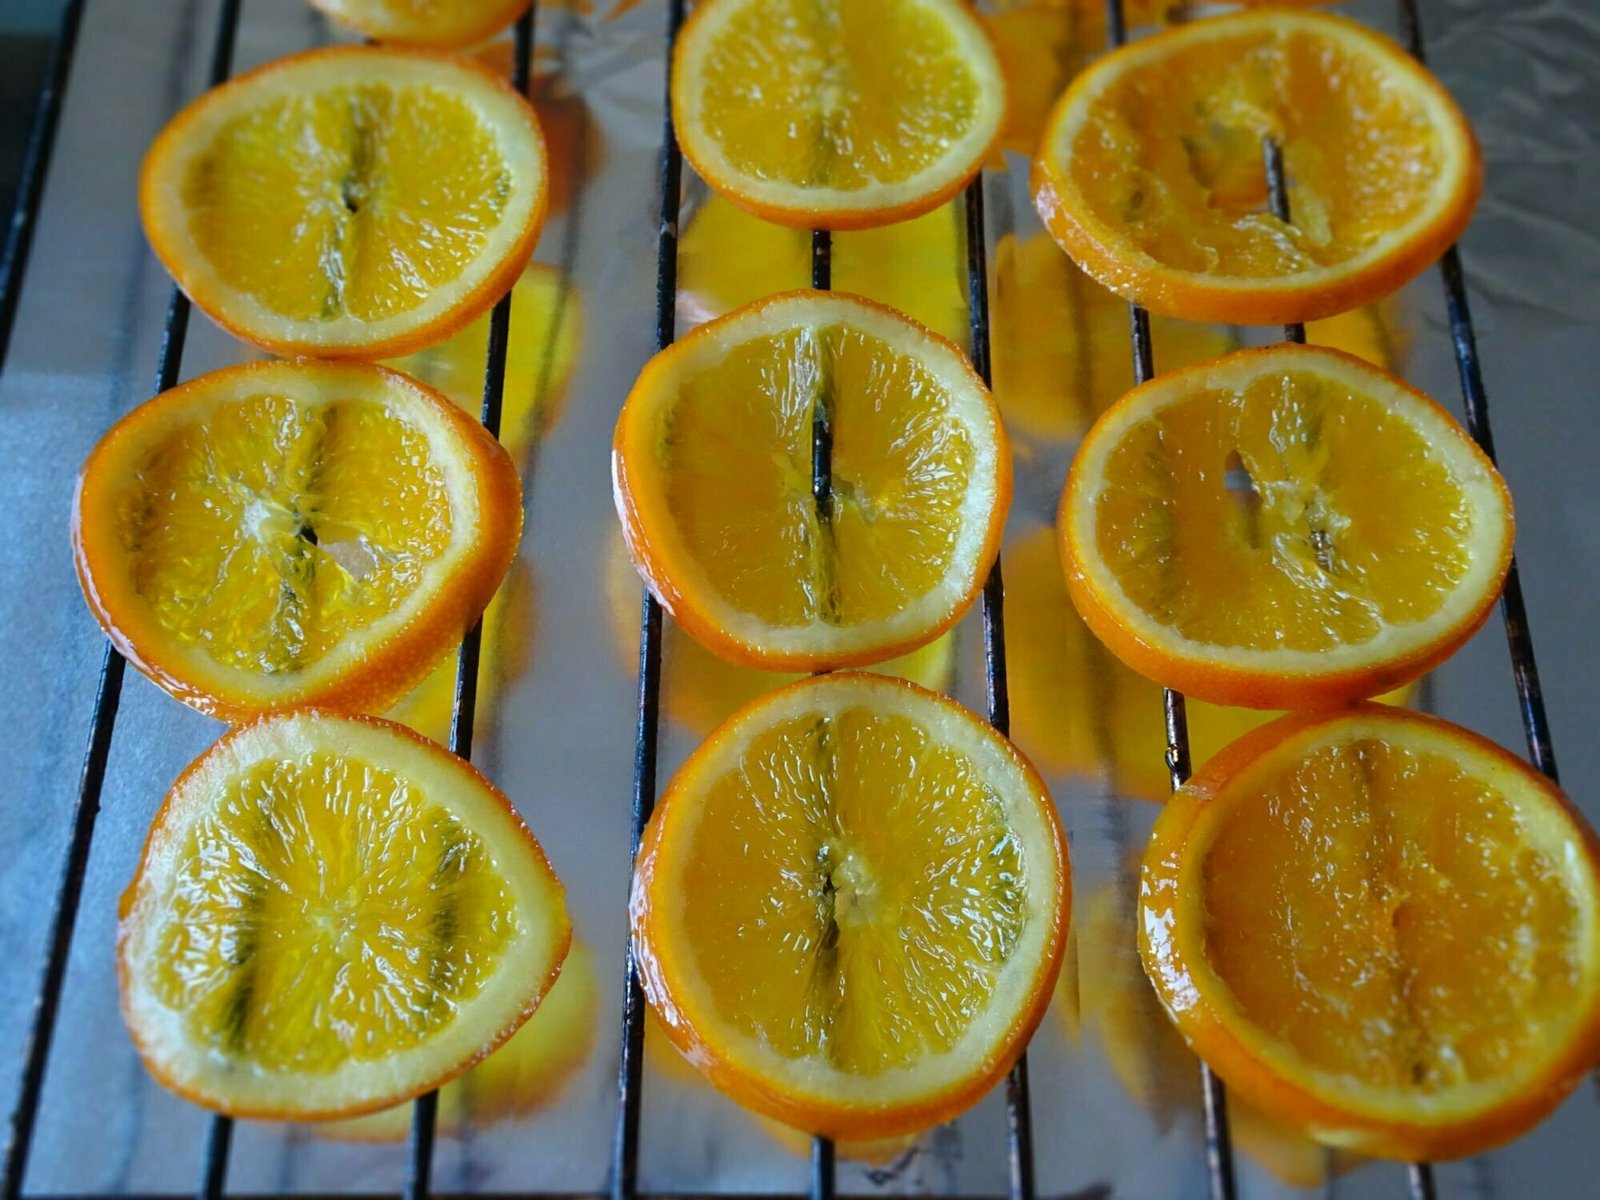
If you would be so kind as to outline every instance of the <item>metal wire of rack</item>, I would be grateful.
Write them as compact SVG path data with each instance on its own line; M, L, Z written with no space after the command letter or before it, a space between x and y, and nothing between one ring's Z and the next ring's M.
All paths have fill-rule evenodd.
M0 1186L0 1200L20 1200L121 696L126 662L108 645L102 662L60 881L55 898L16 1104L10 1115ZM32 129L15 211L0 264L0 372L5 362L85 3L67 0ZM629 945L626 964L617 1104L609 1195L614 1200L638 1198L644 1018L644 998ZM641 605L631 851L634 856L656 798L663 611L647 590ZM1502 598L1502 611L1519 707L1532 763L1554 781L1557 769L1517 567L1513 559ZM656 350L674 341L679 207L682 195L682 162L668 102L663 104L656 286ZM1493 460L1488 404L1459 253L1451 247L1439 264L1468 430ZM981 175L964 195L971 358L986 383L990 381L988 289L983 182ZM1009 729L1002 574L998 560L984 588L982 606L987 711L991 724L1004 735ZM1030 1200L1036 1191L1026 1055L1006 1078L1006 1100L1011 1200ZM1230 1200L1236 1193L1225 1096L1218 1080L1201 1065L1209 1184L1213 1200ZM461 646L450 738L451 750L466 757L472 749L481 633L480 625L469 631ZM481 420L491 433L499 434L512 303L509 293L493 310L484 380ZM430 1093L415 1104L404 1189L407 1200L427 1200L435 1136L436 1096ZM158 393L179 379L191 310L187 298L174 286L169 302L155 379ZM224 1191L233 1125L227 1117L213 1117L203 1144L197 1196L215 1198ZM230 74L243 0L219 0L207 84L216 85ZM1164 695L1168 768L1175 788L1190 774L1184 697L1169 689ZM1130 331L1136 382L1153 375L1149 316L1130 305ZM813 1145L810 1196L830 1200L836 1183L833 1145L820 1137ZM528 84L537 2L515 27L514 79L521 89ZM1274 212L1289 217L1280 146L1263 146ZM1405 42L1420 61L1425 55L1417 0L1396 0ZM813 240L813 287L831 285L831 239L820 233ZM815 441L816 494L826 504L829 430L822 421ZM668 0L664 46L668 61L684 19L687 0ZM1432 1169L1421 1162L1408 1168L1414 1200L1433 1200ZM1109 43L1120 46L1127 36L1121 0L1107 0ZM1290 325L1285 340L1303 341L1304 329Z

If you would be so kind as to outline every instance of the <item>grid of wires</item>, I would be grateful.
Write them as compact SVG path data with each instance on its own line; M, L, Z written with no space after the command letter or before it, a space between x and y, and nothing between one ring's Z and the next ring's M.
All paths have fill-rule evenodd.
M50 917L47 945L17 1100L10 1117L0 1189L0 1200L20 1200L121 696L126 663L108 644L102 663L61 878ZM0 262L0 371L4 366L86 0L67 0L31 131L14 214ZM610 1191L614 1200L638 1197L645 1001L630 947L627 955ZM657 794L663 613L648 590L641 603L631 851L634 856ZM1532 763L1554 781L1557 771L1516 561L1511 562L1501 605L1519 704ZM674 341L683 163L667 102L663 105L655 312L657 351ZM1460 258L1452 247L1439 264L1468 430L1489 456L1495 457L1488 408ZM987 243L982 176L964 196L971 357L984 382L990 382ZM1032 1121L1026 1054L1008 1075L1005 1088L1010 1200L1031 1200L1035 1193ZM988 719L1000 733L1009 733L1002 573L998 560L983 590L982 617ZM1225 1092L1205 1065L1200 1066L1209 1187L1213 1200L1232 1200L1236 1192ZM492 312L480 416L486 428L498 436L504 390L512 297L508 293ZM482 627L472 628L461 645L450 739L452 752L471 756ZM429 1195L438 1098L432 1093L415 1102L404 1185L405 1200L424 1200ZM179 379L191 311L188 299L174 286L168 305L154 390L170 389ZM223 1195L233 1126L229 1117L214 1116L203 1141L196 1193L203 1200ZM1189 776L1190 758L1183 696L1165 691L1166 763L1175 788ZM207 84L218 84L230 75L243 0L220 0ZM814 429L813 492L825 512L831 496L830 431L824 416ZM1142 383L1153 374L1150 323L1144 309L1129 308L1135 379ZM830 1200L836 1187L834 1147L819 1137L812 1146L810 1195ZM528 84L537 2L515 27L514 82L523 91ZM1263 145L1272 206L1278 217L1290 218L1280 146ZM1400 28L1412 54L1423 58L1423 38L1416 0L1397 0ZM812 283L821 290L831 285L831 237L820 230L812 238ZM669 59L685 16L686 0L667 0L664 51ZM1432 1168L1421 1162L1408 1168L1413 1200L1433 1200ZM1122 0L1106 0L1111 46L1123 44L1127 33ZM1304 341L1303 327L1287 326L1285 340Z

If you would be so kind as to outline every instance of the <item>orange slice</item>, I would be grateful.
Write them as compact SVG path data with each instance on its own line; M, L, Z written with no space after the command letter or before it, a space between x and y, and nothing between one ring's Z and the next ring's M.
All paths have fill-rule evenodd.
M531 0L311 0L311 4L339 23L368 38L387 43L416 47L465 48L483 41L513 24L530 6Z
M1000 62L978 17L958 0L707 0L697 5L678 38L671 74L671 108L684 156L712 188L765 219L786 225L846 229L888 224L930 211L955 195L977 174L1003 134L1006 107L1005 84Z
M504 81L477 64L403 50L348 45L293 55L237 77L185 108L166 126L146 157L140 183L140 216L157 255L198 307L234 334L277 353L366 358L403 354L446 337L489 307L510 288L532 255L546 209L547 173L543 140L531 105Z
M1262 324L1310 320L1369 303L1399 288L1437 258L1464 231L1481 191L1481 155L1466 120L1441 85L1397 44L1355 22L1325 13L1264 9L1193 22L1131 44L1101 59L1073 80L1050 118L1034 167L1035 204L1053 236L1087 272L1109 288L1155 312L1195 320ZM1270 136L1284 149L1292 221L1286 224L1269 213L1261 143Z
M80 476L72 520L73 547L85 597L116 648L156 683L202 712L231 720L273 708L311 703L381 712L417 684L481 614L513 560L522 522L520 482L508 456L477 422L448 400L396 371L368 365L266 362L217 371L165 392L116 423L91 453Z
M776 295L702 327L649 361L623 407L614 441L613 468L617 506L635 564L666 609L696 639L728 660L770 670L808 671L883 661L934 639L970 608L995 558L1011 491L1010 453L997 410L958 348L890 309L840 293L798 292ZM813 417L820 409L831 420L833 488L826 510L813 496Z
M1325 1143L1392 1158L1443 1159L1481 1152L1523 1133L1553 1109L1595 1063L1600 1045L1600 842L1554 785L1499 748L1447 722L1374 705L1341 713L1287 717L1233 744L1180 791L1159 817L1144 858L1139 937L1146 970L1182 1034L1232 1089Z
M559 971L571 937L562 890L538 845L505 797L471 766L397 724L301 708L270 714L231 731L180 775L155 819L135 877L122 897L117 956L124 1014L141 1058L163 1084L199 1104L236 1116L317 1118L373 1111L438 1086L493 1050L527 1019Z
M1058 523L1070 594L1087 625L1122 661L1153 680L1209 701L1260 708L1301 708L1338 703L1388 690L1444 660L1482 624L1496 600L1511 558L1512 522L1509 493L1492 464L1448 414L1402 381L1354 357L1330 349L1286 345L1237 353L1155 379L1129 393L1090 429L1069 472Z
M1061 959L1070 905L1067 851L1052 803L1031 765L983 721L954 703L902 681L848 672L801 681L743 709L695 752L666 789L644 836L632 905L633 936L647 995L675 1045L720 1089L748 1108L806 1130L856 1142L891 1137L944 1121L974 1104L1009 1068L1047 1008Z

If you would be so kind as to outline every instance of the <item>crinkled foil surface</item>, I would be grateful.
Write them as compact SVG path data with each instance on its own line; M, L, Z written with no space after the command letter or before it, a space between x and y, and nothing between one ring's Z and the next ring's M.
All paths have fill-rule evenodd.
M528 520L475 757L524 812L566 883L583 957L553 1055L504 1090L473 1101L479 1119L441 1137L433 1182L439 1192L594 1192L606 1187L615 1109L635 717L638 588L620 554L606 461L618 406L652 347L665 3L539 5L537 87L561 194L538 251L545 322L520 335L520 403L537 408L523 453ZM66 520L77 465L109 422L150 395L170 285L139 232L134 183L144 146L203 81L217 6L208 0L89 4L0 400L0 504L11 534L0 541L0 758L6 772L0 836L0 1106L12 1107L104 644L73 579ZM1082 422L1062 374L1115 362L1091 388L1116 392L1126 359L1124 319L1059 268L1027 201L1025 159L1014 153L987 180L997 362L1017 451L1018 487L1007 542L1017 734L1046 768L1073 845L1077 934L1058 993L1030 1052L1039 1193L1050 1197L1204 1197L1206 1186L1196 1066L1150 1006L1131 946L1129 861L1158 809L1131 794L1160 787L1159 702L1136 688L1124 706L1142 726L1113 745L1082 732L1116 680L1103 659L1066 644L1041 539ZM1487 194L1463 245L1500 458L1516 496L1522 575L1564 780L1591 819L1600 818L1600 742L1591 733L1600 542L1593 490L1600 477L1600 219L1600 9L1590 0L1424 0L1429 60L1473 119L1487 158ZM128 673L27 1183L29 1193L186 1193L196 1184L207 1118L145 1076L119 1018L113 962L116 902L165 788L221 729ZM646 1191L801 1192L808 1178L805 1142L742 1111L700 1083L653 1033L647 1042L640 1173ZM234 1192L389 1192L402 1185L403 1143L337 1141L312 1128L241 1122L226 1183ZM705 187L690 179L684 200L685 276L679 328L728 302L807 283L802 246L708 207ZM1439 1168L1440 1194L1451 1198L1592 1197L1600 1107L1587 1084L1536 1132L1497 1152ZM1007 1186L1004 1106L997 1092L957 1122L839 1169L841 1192L1003 1194ZM1242 1197L1405 1195L1402 1165L1340 1161L1251 1117L1236 1119ZM1423 702L1517 750L1524 746L1502 629L1497 618L1423 690ZM896 251L857 250L876 282L961 331L965 260L954 210ZM1438 276L1430 271L1377 316L1380 352L1455 412L1459 395ZM739 688L677 641L668 646L663 781ZM236 69L339 37L300 0L245 0ZM982 705L981 627L973 614L929 672L968 704ZM197 313L182 365L185 378L250 356ZM1231 336L1157 326L1157 342L1202 349ZM1388 5L1359 3L1354 14L1393 31ZM1082 314L1076 358L1051 334Z

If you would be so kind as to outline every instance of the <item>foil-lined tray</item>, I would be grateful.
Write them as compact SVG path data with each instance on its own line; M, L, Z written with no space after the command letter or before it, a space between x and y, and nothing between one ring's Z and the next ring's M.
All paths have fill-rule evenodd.
M528 516L521 556L490 628L475 759L519 805L567 885L579 947L526 1068L477 1086L442 1132L432 1181L437 1192L597 1192L607 1187L616 1096L635 712L638 591L612 515L607 453L618 406L652 347L665 6L658 0L541 2L534 92L550 141L557 204L515 306L506 428L524 467ZM1199 1198L1207 1194L1196 1066L1149 999L1132 947L1130 867L1163 789L1159 693L1128 678L1072 623L1045 534L1076 438L1130 379L1124 307L1075 274L1044 236L1027 199L1025 156L1011 149L987 177L996 385L1014 439L1019 483L1005 546L1015 736L1048 775L1072 842L1076 933L1056 998L1030 1052L1040 1195ZM77 592L65 532L73 478L88 448L113 419L150 395L170 283L142 240L134 202L138 162L151 137L203 83L217 8L210 0L99 2L88 6L0 399L1 491L12 535L0 541L0 754L8 776L0 833L0 1104L14 1100L103 644ZM1590 517L1600 452L1593 382L1600 374L1600 12L1590 0L1435 0L1422 6L1432 64L1473 119L1486 152L1488 192L1463 245L1502 464L1516 494L1522 574L1563 774L1580 807L1600 819L1600 743L1589 735L1600 525ZM118 1017L113 961L115 905L157 804L173 778L221 729L128 674L26 1187L29 1194L191 1191L208 1119L145 1076ZM646 1192L799 1192L807 1185L806 1140L744 1112L709 1089L654 1035L647 1039L640 1172ZM808 283L805 238L736 214L691 178L681 219L680 331L733 303ZM244 1122L236 1130L227 1186L232 1192L387 1192L400 1188L406 1159L398 1121L358 1131ZM966 328L964 222L953 207L890 233L836 238L835 286L870 291L961 339ZM840 1164L840 1192L1002 1195L1006 1188L1004 1112L998 1093L953 1124ZM1590 1197L1600 1104L1586 1085L1537 1131L1496 1153L1438 1168L1442 1197ZM1402 1165L1345 1161L1235 1109L1241 1197L1405 1196ZM1328 332L1382 357L1454 410L1459 395L1438 280L1431 272L1393 300ZM764 685L669 631L665 663L662 780L734 703ZM1523 743L1503 636L1495 620L1414 698L1518 750ZM245 0L235 69L340 37L301 0ZM982 702L982 635L975 614L910 669L977 708ZM476 407L480 339L428 352L408 365ZM1156 322L1158 366L1267 335ZM184 378L252 355L197 315L182 366ZM441 736L449 703L436 683L400 715ZM1089 16L1052 52L1063 62L1097 33ZM1362 1L1348 10L1393 33L1392 6Z

